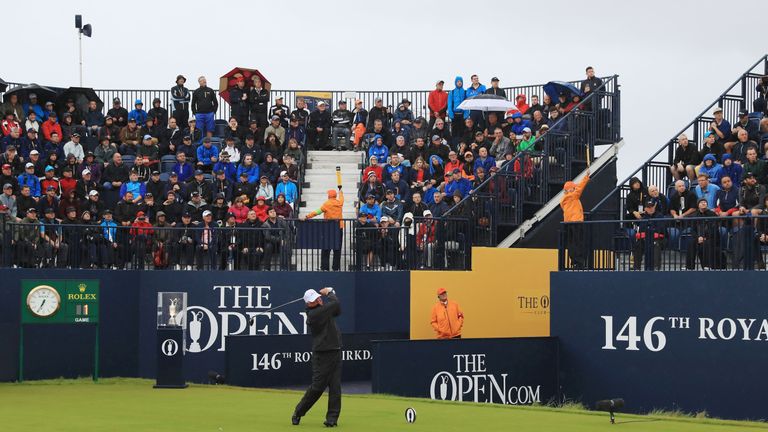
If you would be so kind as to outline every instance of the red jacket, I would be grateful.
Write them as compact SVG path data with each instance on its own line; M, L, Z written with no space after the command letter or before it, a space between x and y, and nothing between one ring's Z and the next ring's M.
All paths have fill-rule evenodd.
M268 217L268 216L267 212L270 207L265 204L261 206L257 205L253 206L252 210L256 212L257 217L260 222L265 222Z
M41 129L45 140L50 141L52 132L56 132L59 136L63 138L62 128L61 128L60 124L56 122L49 119L42 123Z
M382 166L379 165L375 166L369 166L364 169L362 177L362 183L366 183L367 182L368 174L369 172L373 172L375 173L377 177L379 182L383 182L383 171Z
M234 214L236 223L240 224L245 222L247 219L247 215L249 211L248 207L244 205L238 208L235 204L229 207L228 212Z
M134 221L130 230L130 234L134 237L138 235L150 237L153 233L153 226L149 222L145 221L136 220Z
M438 118L445 119L447 109L448 93L444 91L434 90L429 93L428 100L428 105L430 112L430 117L433 118L440 117Z
M2 134L7 136L11 134L11 129L16 128L20 128L19 123L13 120L10 121L4 120L0 124L0 129L2 130ZM23 134L19 129L21 136L24 136L24 132Z
M416 238L417 247L422 248L425 243L434 243L435 239L436 231L436 226L434 221L426 221L420 225Z
M62 196L69 196L69 192L76 188L77 180L73 177L68 178L62 177L59 181Z

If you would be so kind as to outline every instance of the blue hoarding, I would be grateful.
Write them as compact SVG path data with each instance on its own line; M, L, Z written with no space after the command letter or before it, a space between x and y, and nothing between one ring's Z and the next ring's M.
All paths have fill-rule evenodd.
M679 409L691 413L706 411L709 415L724 418L752 419L765 418L764 390L768 385L768 377L762 372L768 360L768 323L767 319L768 293L763 272L710 272L572 272L551 273L552 331L561 341L562 382L566 397L591 405L597 400L623 396L630 411L645 412L655 409Z

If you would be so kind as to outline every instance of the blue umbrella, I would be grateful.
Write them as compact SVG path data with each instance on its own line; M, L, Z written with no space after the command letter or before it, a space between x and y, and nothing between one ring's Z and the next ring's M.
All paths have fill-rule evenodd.
M543 87L544 92L554 101L556 101L561 93L569 93L573 96L578 96L582 98L584 97L584 94L576 87L572 84L567 82L559 81L551 81L546 84Z

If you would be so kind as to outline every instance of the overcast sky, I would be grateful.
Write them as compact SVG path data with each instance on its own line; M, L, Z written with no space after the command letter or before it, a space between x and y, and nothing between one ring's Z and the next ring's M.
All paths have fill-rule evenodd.
M274 89L359 90L430 89L438 77L451 83L455 74L478 74L486 86L493 75L500 77L502 87L582 78L586 65L593 65L600 76L618 74L622 90L622 134L628 143L620 155L620 178L628 174L684 126L765 52L767 1L617 1L595 0L580 2L557 0L519 2L506 0L440 1L397 0L377 1L225 1L221 2L137 0L126 2L69 0L34 8L32 22L17 11L19 18L3 20L3 34L12 38L19 50L4 57L0 78L65 87L78 84L78 54L74 15L79 12L94 28L94 38L84 40L84 84L97 88L170 88L177 73L185 74L195 88L194 77L207 74L210 83L234 66L257 67L273 84Z

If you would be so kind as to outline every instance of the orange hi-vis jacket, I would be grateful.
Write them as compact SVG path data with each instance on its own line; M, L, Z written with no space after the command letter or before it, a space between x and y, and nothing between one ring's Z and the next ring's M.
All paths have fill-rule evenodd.
M576 185L575 191L571 193L565 193L561 200L560 205L563 211L563 218L564 222L584 222L584 217L583 208L580 199L583 192L590 179L590 176L585 176L580 183Z
M344 196L343 192L339 189L337 197L327 199L320 208L309 213L306 217L309 219L322 214L324 215L324 219L329 220L339 220L340 228L343 228L343 212Z
M464 320L464 316L458 304L448 299L445 305L439 301L433 306L431 316L431 324L436 333L438 339L449 339L461 335Z

